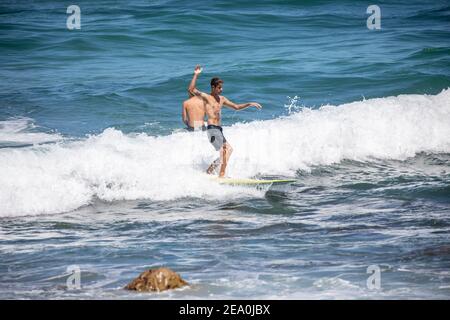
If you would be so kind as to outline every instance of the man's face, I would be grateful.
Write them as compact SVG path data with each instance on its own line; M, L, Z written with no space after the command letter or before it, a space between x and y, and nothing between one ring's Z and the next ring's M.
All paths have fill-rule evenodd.
M213 87L213 92L218 95L220 95L222 93L223 89L223 88L221 83L220 83L215 87Z

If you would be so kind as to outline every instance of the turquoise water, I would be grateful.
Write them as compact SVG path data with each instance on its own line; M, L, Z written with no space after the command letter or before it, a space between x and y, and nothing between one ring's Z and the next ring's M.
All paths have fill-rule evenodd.
M2 1L0 8L0 230L0 298L179 298L261 298L368 299L427 298L448 299L450 295L450 218L450 43L450 2L380 1L382 30L369 30L366 25L368 3L363 1L260 1L246 4L236 1L98 1L76 1L81 10L81 29L69 31L66 26L68 4L55 1ZM260 190L217 185L202 173L217 155L202 132L188 133L182 129L181 106L196 63L205 67L197 86L207 92L213 75L224 79L224 95L234 102L256 101L264 105L261 111L252 108L238 112L227 109L222 112L225 136L235 150L227 172L231 177L265 177L297 179L297 183L282 189ZM189 289L156 295L137 295L121 289L147 267L170 266L193 284ZM65 285L70 264L81 267L81 290L67 290ZM368 266L381 267L381 289L367 289Z

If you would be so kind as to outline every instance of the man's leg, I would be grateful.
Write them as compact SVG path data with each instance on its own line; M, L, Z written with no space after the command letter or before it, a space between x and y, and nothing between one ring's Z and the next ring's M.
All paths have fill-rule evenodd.
M212 162L210 166L208 168L206 172L208 173L206 174L213 174L214 172L219 166L221 162L220 157L218 158Z
M219 177L224 177L225 175L226 168L230 157L233 150L230 144L227 143L229 142L225 142L221 148L220 151L221 168L220 169Z
M223 142L223 137L222 133L219 129L215 128L208 128L207 131L208 138L210 142L214 147L220 154L219 158L218 158L211 163L207 170L207 174L214 174L216 170L220 165L222 162L221 158Z

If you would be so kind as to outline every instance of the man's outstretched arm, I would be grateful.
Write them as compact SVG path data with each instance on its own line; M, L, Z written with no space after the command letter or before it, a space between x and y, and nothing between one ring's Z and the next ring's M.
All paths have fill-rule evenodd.
M257 109L261 109L262 107L259 103L253 102L245 103L241 104L237 104L229 100L225 97L224 98L224 105L229 107L235 110L241 110L251 106L255 106Z

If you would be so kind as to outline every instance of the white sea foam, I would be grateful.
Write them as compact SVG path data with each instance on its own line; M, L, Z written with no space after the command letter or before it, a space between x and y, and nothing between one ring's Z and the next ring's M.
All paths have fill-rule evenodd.
M110 127L102 133L76 142L66 142L22 148L0 148L0 216L26 215L69 211L90 203L95 198L107 201L143 199L160 200L172 200L183 197L209 198L214 199L249 194L259 194L256 190L222 186L213 181L203 173L210 162L217 157L217 153L208 142L204 132L177 132L167 136L127 135ZM316 110L305 109L292 115L272 120L241 123L224 128L224 134L234 149L227 173L233 177L249 177L259 174L293 176L298 169L307 169L312 165L330 164L346 159L365 161L372 158L391 159L405 159L419 152L450 152L450 90L446 89L438 95L405 95L367 100L336 106L325 106Z
M36 144L61 140L62 136L56 133L33 132L36 128L33 119L25 117L20 117L16 118L11 118L7 120L0 121L0 145L19 145Z

